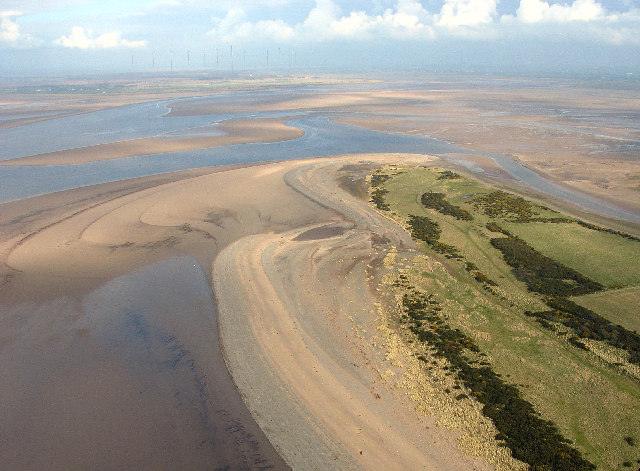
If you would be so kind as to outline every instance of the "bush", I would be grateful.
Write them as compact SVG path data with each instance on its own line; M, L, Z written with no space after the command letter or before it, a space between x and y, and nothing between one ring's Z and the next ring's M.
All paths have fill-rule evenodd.
M491 244L496 248L501 251L505 260L511 267L515 277L526 284L529 290L543 294L555 296L576 296L595 292L603 289L602 285L540 253L521 239L512 235L507 237L491 239Z
M457 206L450 203L445 199L445 195L443 193L433 192L426 192L421 197L421 201L424 206L435 210L443 214L452 216L459 220L472 220L473 218L469 212Z
M542 419L531 404L522 397L517 387L507 383L488 365L474 366L470 355L478 357L482 355L476 343L461 331L446 324L439 314L439 303L433 296L411 290L403 296L402 306L409 321L409 327L419 340L426 343L435 350L435 355L446 358L451 366L450 369L468 390L470 395L483 405L482 411L485 416L492 420L498 432L497 438L504 441L514 457L530 465L531 470L584 471L596 469L594 465L582 457L579 451L575 449L552 422ZM463 399L464 394L460 394L455 398Z
M384 197L388 192L388 190L381 188L376 188L372 193L371 198L371 202L374 203L377 208L381 210L388 211L390 210L390 206L385 201Z
M640 238L627 233L607 228L605 228L592 224L579 220L575 221L580 225L586 228L593 230L612 234L617 235L624 238L635 241L640 241Z
M640 335L614 323L588 309L581 306L566 298L555 297L545 300L551 310L539 312L526 312L529 316L534 317L539 321L560 323L572 330L579 337L602 341L614 347L622 349L629 353L629 362L640 365Z
M534 217L538 215L537 211L540 207L523 198L503 191L498 190L489 193L478 195L473 200L477 209L481 209L487 215L493 218L500 218L514 222L529 222Z
M492 232L501 233L508 236L509 236L513 235L508 231L502 228L496 223L492 221L491 221L486 224L486 228L490 231Z
M371 177L371 186L373 187L377 187L383 184L391 178L389 175L385 174L373 174Z
M441 234L441 230L438 223L426 217L422 216L409 215L408 224L410 226L412 236L417 239L425 242L435 251L443 254L448 258L461 259L461 256L455 247L441 242L439 240Z
M462 177L458 174L452 171L448 170L445 170L441 172L437 178L438 180L457 179L461 178Z

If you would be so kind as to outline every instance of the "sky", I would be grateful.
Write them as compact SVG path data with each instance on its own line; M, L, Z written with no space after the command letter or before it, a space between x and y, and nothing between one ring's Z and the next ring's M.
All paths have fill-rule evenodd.
M640 0L350 0L60 0L0 0L0 76L37 76L113 72L212 69L242 71L284 70L421 70L441 72L586 73L640 74Z

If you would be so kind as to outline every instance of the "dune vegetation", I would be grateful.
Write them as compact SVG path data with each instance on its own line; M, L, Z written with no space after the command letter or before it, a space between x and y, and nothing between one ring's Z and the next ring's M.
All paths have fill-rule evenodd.
M456 384L446 389L463 407L471 400L494 425L498 442L509 449L513 457L534 469L625 469L640 464L640 449L635 445L640 436L637 412L640 408L640 336L637 331L640 242L635 236L597 226L560 213L534 201L484 184L466 175L438 168L386 166L373 173L372 201L381 212L405 226L419 245L418 254L390 268L389 283L395 294L389 305L389 325L400 333L428 371L439 369Z

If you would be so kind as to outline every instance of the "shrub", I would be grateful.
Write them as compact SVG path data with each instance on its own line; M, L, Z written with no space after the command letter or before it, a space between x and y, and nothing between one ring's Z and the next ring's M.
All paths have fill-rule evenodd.
M496 223L492 221L491 221L486 224L486 228L490 231L492 232L501 233L508 236L509 236L513 235L508 231L502 228Z
M377 187L383 184L391 178L389 175L385 174L373 174L371 177L371 186L373 187Z
M511 267L515 277L526 284L529 290L543 294L555 296L574 296L596 292L603 289L602 285L582 275L578 272L561 264L537 251L520 238L512 235L507 237L491 239L491 244L496 248L501 251L505 260Z
M602 341L614 347L622 349L629 353L629 362L640 365L640 334L628 330L585 308L566 298L555 297L545 300L551 310L539 312L526 312L529 316L534 317L539 321L560 323L572 330L579 337ZM541 322L543 326L547 325Z
M371 198L371 202L374 203L377 208L381 210L388 211L390 210L390 206L385 201L384 197L388 192L388 190L381 188L376 188L372 193Z
M410 226L412 236L417 239L425 242L435 251L444 255L448 258L453 258L458 259L462 258L461 256L455 247L441 242L439 240L441 234L441 230L438 223L424 216L409 215L408 224Z
M627 233L599 226L585 222L586 221L577 220L576 222L580 225L586 228L593 230L612 234L617 235L624 238L635 241L640 241L640 238Z
M452 171L448 170L445 170L441 172L437 178L438 180L457 179L461 178L462 177L458 174Z
M459 220L472 220L473 218L469 212L457 206L450 203L445 199L445 195L443 193L433 192L426 192L421 197L421 201L424 206L435 210L443 214L452 216Z
M458 329L450 327L439 315L439 303L434 297L414 290L404 294L402 302L404 312L409 320L409 327L419 340L426 343L435 350L435 355L446 358L450 365L450 369L468 390L470 395L482 404L482 413L492 421L498 431L497 439L502 440L511 451L514 457L530 465L531 470L583 471L596 469L594 465L582 457L579 451L572 447L570 443L553 423L540 417L532 405L522 397L517 387L507 383L485 362L476 367L469 355L478 357L483 355L473 340ZM463 399L464 394L460 394L455 398Z
M529 222L533 217L538 215L537 210L542 208L523 198L503 191L498 190L489 193L478 195L473 200L477 209L481 209L487 215L494 218L500 218L516 222Z

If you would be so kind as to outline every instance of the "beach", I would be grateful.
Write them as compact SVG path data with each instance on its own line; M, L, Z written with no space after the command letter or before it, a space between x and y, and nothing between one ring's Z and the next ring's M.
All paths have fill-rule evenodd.
M400 161L428 165L433 159L427 156L395 155L367 155L243 167L209 169L107 184L2 205L2 319L4 368L2 381L3 435L9 437L0 450L2 461L13 467L46 466L50 469L111 466L210 468L210 463L258 466L350 469L381 462L399 470L415 462L444 469L482 469L487 465L463 456L450 432L413 413L407 398L379 379L383 360L368 343L376 331L375 294L368 282L367 267L380 257L380 249L394 243L411 250L412 241L403 229L373 212L366 202L339 186L340 169Z

